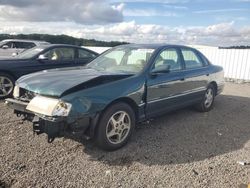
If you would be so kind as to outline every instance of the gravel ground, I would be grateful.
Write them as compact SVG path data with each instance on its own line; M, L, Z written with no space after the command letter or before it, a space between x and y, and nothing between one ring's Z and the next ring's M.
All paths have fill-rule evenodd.
M241 166L237 161L250 161L250 84L238 84L227 83L223 94L217 97L214 109L207 113L199 113L189 108L177 111L158 118L148 124L144 124L137 128L132 138L127 146L115 152L104 152L95 147L91 141L79 141L63 138L57 139L51 144L46 143L46 135L33 136L31 123L21 121L13 115L12 111L5 106L3 102L0 102L0 187L205 187L222 188L246 186L250 181L250 165Z

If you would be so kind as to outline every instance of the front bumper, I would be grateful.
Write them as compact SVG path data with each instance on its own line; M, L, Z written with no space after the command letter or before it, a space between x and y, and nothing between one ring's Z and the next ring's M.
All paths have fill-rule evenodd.
M51 142L57 137L69 136L77 134L82 134L84 135L86 131L87 131L91 124L92 120L89 116L82 116L77 118L73 121L72 122L72 117L69 123L68 117L51 117L45 116L38 114L33 113L33 112L26 109L28 103L15 99L10 99L10 98L5 100L6 105L11 108L14 109L14 113L19 117L23 117L24 120L27 120L33 123L33 130L36 134L40 134L45 133L48 135L48 142Z
M33 112L26 110L26 108L28 104L27 102L24 102L9 98L5 100L5 102L7 105L8 106L13 109L21 112L30 114Z
M217 90L217 95L221 94L223 92L225 84L223 83L219 84L218 83Z

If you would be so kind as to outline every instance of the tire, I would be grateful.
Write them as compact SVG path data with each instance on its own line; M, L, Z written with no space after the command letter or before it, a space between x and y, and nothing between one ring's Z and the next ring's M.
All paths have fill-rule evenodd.
M215 88L211 83L207 88L205 93L201 102L195 106L198 111L202 112L206 112L210 111L213 107L215 96Z
M121 102L120 102L111 106L104 112L99 121L95 135L95 141L98 147L104 150L111 151L116 150L126 145L134 130L135 124L135 114L133 110L128 104Z
M11 97L14 89L15 83L15 79L13 77L8 74L4 73L0 73L0 99L5 99L3 98Z

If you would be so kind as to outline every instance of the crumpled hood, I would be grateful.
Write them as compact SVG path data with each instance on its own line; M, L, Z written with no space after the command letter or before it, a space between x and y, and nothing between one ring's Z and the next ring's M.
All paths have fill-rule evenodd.
M20 87L33 92L43 95L59 97L60 96L66 91L85 83L89 81L99 77L103 77L111 75L110 73L97 71L93 69L89 69L82 67L75 67L73 68L63 68L59 69L47 70L30 74L26 75L22 77L17 80L17 83Z

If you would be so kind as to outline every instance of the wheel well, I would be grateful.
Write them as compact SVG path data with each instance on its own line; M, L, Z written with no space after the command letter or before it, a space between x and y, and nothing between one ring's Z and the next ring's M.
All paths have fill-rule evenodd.
M212 84L215 90L215 94L217 95L218 87L216 82L214 81L213 80L210 84L211 86Z
M14 80L15 82L16 78L11 72L7 71L0 70L0 75L1 73L10 75Z
M132 108L135 113L136 121L138 120L138 107L134 100L131 99L127 97L121 97L123 98L119 98L115 100L110 103L99 113L98 118L94 126L91 127L89 131L89 135L90 137L94 137L95 133L96 135L96 131L97 125L98 125L101 118L105 111L111 106L117 103L122 102L127 104Z
M138 115L138 107L134 100L130 99L132 98L125 97L121 97L123 98L119 98L113 101L106 106L102 112L103 112L111 106L117 103L122 102L127 104L131 107L135 114L135 116L137 121Z

